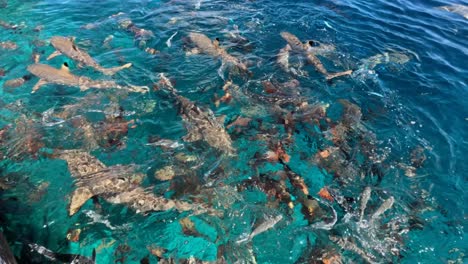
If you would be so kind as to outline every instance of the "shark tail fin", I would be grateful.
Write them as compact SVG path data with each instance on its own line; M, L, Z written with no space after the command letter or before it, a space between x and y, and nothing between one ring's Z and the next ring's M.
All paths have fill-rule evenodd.
M326 79L329 80L331 80L335 78L348 75L352 74L353 71L351 70L346 70L348 71L344 71L335 73L330 73L326 75Z
M110 68L103 68L99 70L106 75L113 75L119 71L124 70L122 69L130 68L132 65L132 63L128 63L126 64L121 66Z

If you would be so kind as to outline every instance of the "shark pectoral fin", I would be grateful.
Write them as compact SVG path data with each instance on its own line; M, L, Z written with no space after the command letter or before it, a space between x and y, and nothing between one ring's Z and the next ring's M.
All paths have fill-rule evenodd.
M193 142L198 141L202 139L202 134L197 131L193 130L189 130L189 131L186 136L185 135L182 139L186 142Z
M41 86L46 84L48 83L47 81L43 79L39 79L39 80L34 86L32 89L32 92L30 93L35 93Z
M51 54L48 56L46 60L50 60L62 54L61 52L56 50L57 51L55 51Z
M91 191L87 188L83 187L78 187L72 194L70 203L69 208L69 215L71 216L75 214L86 202L87 201L94 196Z

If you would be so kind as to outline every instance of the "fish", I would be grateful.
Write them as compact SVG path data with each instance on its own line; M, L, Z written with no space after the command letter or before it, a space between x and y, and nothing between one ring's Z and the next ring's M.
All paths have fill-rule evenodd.
M393 206L394 202L394 198L395 197L391 196L383 202L379 208L375 211L371 218L372 222L373 221L377 219L384 213Z
M292 170L282 159L280 159L280 163L282 163L283 167L284 170L286 174L292 185L296 188L301 190L304 195L309 195L309 190L303 178L298 174L293 171Z
M9 246L7 241L2 232L0 232L0 263L11 264L17 264L17 262Z
M56 253L48 249L43 246L33 243L29 243L28 245L31 249L32 250L43 256L49 260L54 261L58 261L63 263L78 264L95 264L96 262L96 252L93 248L92 257L90 258L81 255L73 254Z
M28 66L27 70L31 73L39 78L39 80L33 88L31 93L35 93L41 86L48 84L54 84L79 87L81 91L85 91L91 88L106 89L114 88L117 89L126 89L130 91L141 93L145 93L149 91L149 88L145 86L133 86L135 85L123 86L118 84L114 81L104 80L93 80L89 78L84 76L80 76L72 74L69 69L67 63L64 63L62 67L59 69L43 64L33 64Z
M25 75L25 76L18 78L12 79L5 82L3 86L7 88L14 88L22 86L26 81L30 80L31 77L29 75Z
M342 71L344 72L329 73L324 66L318 57L313 53L313 49L310 47L313 45L313 41L307 41L306 43L302 43L296 36L288 32L283 31L280 34L283 39L287 42L292 52L298 53L305 57L309 63L313 65L317 71L325 76L327 80L330 80L341 76L350 75L352 72L352 70Z
M4 42L0 42L0 49L11 50L15 50L19 47L18 46L15 42L9 41L2 41Z
M232 140L223 125L210 109L202 109L193 102L177 93L179 92L171 85L167 85L163 87L170 92L176 99L179 104L179 112L184 123L185 128L188 130L188 134L182 138L187 142L204 141L213 148L217 149L230 156L235 155L235 150L232 144Z
M464 17L466 19L468 19L468 6L459 4L454 4L452 5L448 5L437 7L437 9L446 11L457 14Z
M0 27L4 28L5 29L9 29L14 30L18 28L19 26L17 24L13 24L9 22L1 20L0 21Z
M70 173L75 180L76 189L72 192L68 211L70 216L74 215L90 199L97 196L102 197L110 203L119 204L123 204L133 209L138 213L144 213L152 211L165 211L173 208L181 212L191 210L197 214L203 213L210 210L204 206L197 204L192 204L182 201L167 199L161 196L157 196L139 186L145 175L135 171L135 166L131 165L119 165L107 166L87 152L79 150L65 150L54 153L54 158L66 160Z
M366 208L371 195L371 189L370 187L366 187L361 195L360 204L360 222L362 222L364 214Z
M171 35L169 39L166 41L166 45L169 47L171 47L172 44L171 43L172 39L177 35L178 31L177 31L172 35Z
M196 46L195 53L201 53L215 57L220 58L224 64L229 64L234 66L240 70L246 73L251 74L251 73L248 69L247 65L243 63L237 58L231 55L223 48L219 46L219 41L217 40L213 41L205 35L201 33L190 32L188 36L189 40Z
M176 141L171 140L167 139L159 139L159 140L152 142L146 144L146 145L151 146L159 146L165 148L171 149L175 149L183 147L184 145Z
M150 30L140 28L134 24L134 23L131 19L127 18L123 18L118 21L119 27L133 34L135 39L135 40L139 40L139 45L140 47L144 47L146 45L146 41L151 39L155 37L154 33Z
M106 75L112 75L121 70L132 67L131 62L121 66L110 68L105 68L98 64L89 54L82 50L77 47L74 42L74 38L70 38L58 36L53 36L50 41L51 45L57 50L46 59L49 60L60 55L64 55L83 65L93 68L98 71Z
M104 197L108 202L116 204L123 204L128 206L134 210L138 213L147 213L153 211L166 211L174 209L180 212L188 211L192 211L193 214L196 215L208 212L209 213L217 214L217 212L208 208L204 205L200 204L193 204L183 201L168 199L161 196L157 196L141 187L137 187L127 191L115 194L108 195L104 195Z
M290 72L289 64L290 52L292 49L290 45L288 43L284 48L280 49L279 53L278 53L276 61L277 63L280 67L282 69L286 72Z
M346 238L330 237L331 240L337 244L342 248L353 252L357 254L362 257L365 262L370 264L377 263L377 262L373 261L377 258L376 257L370 253L366 252L360 248L348 238Z
M353 76L361 76L371 74L375 74L374 70L377 66L385 64L398 65L403 65L410 61L411 57L407 54L402 52L393 51L389 52L378 54L372 56L361 60L357 70L353 72Z
M236 243L239 244L250 241L256 236L267 231L272 228L279 222L283 219L283 215L277 215L276 217L272 217L268 218L261 224L257 227L246 237L237 241Z

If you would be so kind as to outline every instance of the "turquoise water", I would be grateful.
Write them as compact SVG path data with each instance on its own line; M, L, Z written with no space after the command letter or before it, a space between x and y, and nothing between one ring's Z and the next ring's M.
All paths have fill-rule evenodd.
M462 16L435 8L449 3L434 1L208 1L0 1L1 42L14 41L16 49L0 48L0 102L1 152L0 226L19 263L47 263L48 259L29 249L28 244L36 243L58 253L79 254L90 258L94 249L97 263L152 263L193 258L200 261L223 263L330 263L339 259L344 263L466 263L467 143L468 21ZM70 175L67 162L53 155L65 149L79 149L90 154L107 166L135 164L134 170L145 175L140 185L156 196L205 205L218 213L178 212L174 210L140 213L126 205L108 203L103 195L89 200L73 217L68 214L69 201L78 181ZM181 139L187 134L176 98L161 85L161 73L172 81L179 94L205 109L211 109L229 133L237 153L230 157L203 141L188 142ZM39 62L59 68L65 61L73 74L100 80L113 80L122 85L149 86L149 93L137 93L114 89L80 91L77 87L49 84L30 94L38 79L26 70L36 57ZM304 42L311 39L336 48L318 56L330 72L353 70L353 74L328 81L295 53L290 54L290 69L288 73L277 64L277 54L287 43L279 34L287 30ZM52 36L75 37L75 45L88 53L105 68L131 62L133 66L109 77L64 56L46 60L55 49L48 43ZM247 65L252 74L243 74L223 65L220 60L205 54L190 55L189 32L200 32L212 39L219 38L221 47ZM240 242L258 226L279 216L280 220L265 231L244 242ZM310 197L283 175L289 169L304 180ZM278 149L278 141L290 159L282 157L288 168L274 159L264 160L266 154ZM231 90L232 100L216 103L225 93L221 88L229 79L239 88ZM177 175L168 180L154 177L156 173L169 165ZM362 194L367 186L372 193L361 220ZM395 200L390 208L377 216L374 212L391 197ZM265 89L261 83L268 80L280 87L278 92ZM284 187L292 198L282 199L273 194ZM146 32L138 35L128 27L128 21ZM238 117L249 118L248 124L231 125ZM331 201L318 194L324 186L331 194ZM78 238L72 239L66 234L71 230L81 230ZM300 84L289 88L281 84L295 79ZM17 78L24 84L13 87L6 82ZM171 147L158 146L162 139L171 140ZM307 213L306 206L312 204L313 215ZM305 102L313 108L303 111ZM121 124L115 131L111 124Z

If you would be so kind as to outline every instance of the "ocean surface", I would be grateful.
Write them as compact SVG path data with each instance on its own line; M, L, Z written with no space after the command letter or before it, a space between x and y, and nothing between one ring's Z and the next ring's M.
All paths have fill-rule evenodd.
M286 1L282 0L218 1L207 0L137 1L22 1L0 0L0 8L0 202L0 227L18 263L71 263L74 257L102 263L467 263L468 102L468 20L461 15L437 7L455 4L468 5L467 1L384 1L340 0ZM105 69L131 63L132 66L108 76L71 56L48 57L57 49L50 43L53 36L67 37L73 48L87 53ZM69 72L85 80L116 81L113 87L82 89L76 83L56 82L58 73ZM39 78L27 67L38 62L61 70L43 70L48 83L31 93ZM288 43L281 33L288 32L299 38L301 45L290 47L288 65L278 60ZM351 74L328 80L307 57L317 58L330 73L352 70ZM77 187L93 190L72 214L70 203ZM176 205L145 210L142 205L163 197ZM100 175L116 181L127 181L132 174L132 182L123 189L112 189ZM196 32L209 37L209 49L190 37ZM72 149L85 161L76 165L67 155ZM90 174L78 174L94 164L99 167ZM136 87L147 86L149 92L134 92ZM142 194L126 200L122 197L130 193ZM228 134L229 142L216 141Z

